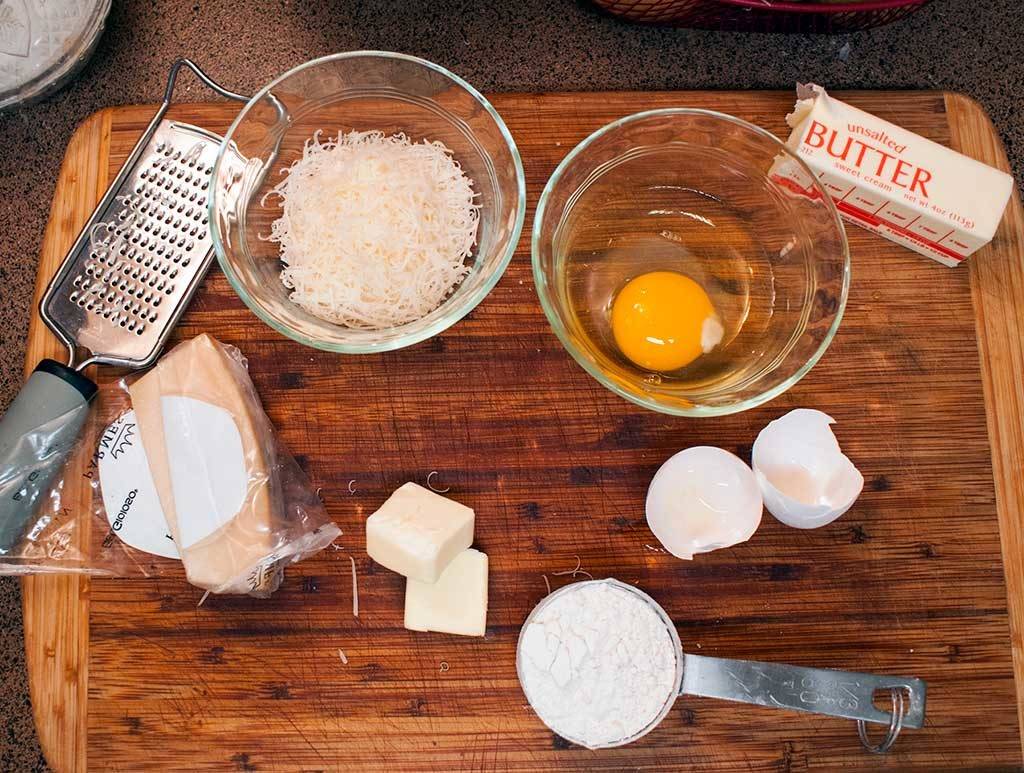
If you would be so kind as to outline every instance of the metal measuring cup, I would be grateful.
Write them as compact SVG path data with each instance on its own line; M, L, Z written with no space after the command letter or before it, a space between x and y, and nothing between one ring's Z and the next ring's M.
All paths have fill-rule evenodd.
M893 676L882 676L853 672L685 654L675 626L663 608L646 593L631 585L610 578L570 584L550 594L539 602L523 624L517 646L517 675L532 709L533 704L523 676L523 634L544 608L557 598L594 584L606 584L632 594L650 606L664 623L675 651L675 685L658 715L642 729L630 736L597 745L568 736L539 716L553 732L578 745L593 749L617 747L633 742L650 732L666 717L679 694L694 695L748 703L767 707L789 709L856 720L860 739L868 751L881 754L889 750L904 727L923 727L927 686L921 679ZM868 740L866 723L885 725L889 730L881 743L873 744ZM888 691L892 701L891 713L875 708L874 695L880 691Z

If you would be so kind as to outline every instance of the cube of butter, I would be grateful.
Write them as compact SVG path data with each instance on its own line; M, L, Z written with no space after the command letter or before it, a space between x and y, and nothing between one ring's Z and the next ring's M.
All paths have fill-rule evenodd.
M367 553L377 563L408 578L427 583L435 583L454 557L472 544L474 528L474 510L411 482L398 488L366 522Z
M446 568L436 583L430 584L411 579L407 580L406 591L404 625L409 630L438 632L472 636L481 636L485 635L488 600L488 555L474 549L468 549L459 553Z

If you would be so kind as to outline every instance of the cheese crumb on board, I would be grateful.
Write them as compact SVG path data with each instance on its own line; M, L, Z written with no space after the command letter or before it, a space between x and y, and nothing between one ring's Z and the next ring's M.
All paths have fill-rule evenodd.
M475 518L473 509L410 482L398 488L366 522L367 553L377 563L410 579L426 583L435 583L453 559L472 544Z
M359 606L358 585L356 565L354 558L350 554L352 584L353 604L352 612L353 616L358 618L359 614Z
M488 556L476 549L467 549L458 554L440 576L436 583L426 583L408 579L406 587L404 625L409 630L446 633L470 636L481 636L485 635L488 600Z

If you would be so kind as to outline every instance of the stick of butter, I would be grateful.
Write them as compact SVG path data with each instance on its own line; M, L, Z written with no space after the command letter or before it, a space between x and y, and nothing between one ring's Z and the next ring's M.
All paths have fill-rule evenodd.
M263 416L253 395L248 377L215 339L204 334L174 348L158 364L129 387L142 441L159 499L190 583L218 593L248 593L262 591L273 578L263 564L273 551L271 479L266 453L260 440L266 433L259 423Z
M408 578L426 583L435 583L454 557L472 545L474 526L474 510L411 482L398 488L366 522L366 547L368 555L379 564Z
M419 631L448 633L471 636L481 636L485 634L488 603L488 555L474 549L468 549L459 553L444 570L436 583L426 583L411 579L407 580L405 603L404 624L407 629Z
M1008 202L1013 184L1011 176L829 96L819 85L800 85L796 106L786 119L793 131L785 144L806 163L833 201L843 218L948 266L955 266L992 239ZM819 195L803 166L781 154L768 173L773 179L797 194L814 197Z

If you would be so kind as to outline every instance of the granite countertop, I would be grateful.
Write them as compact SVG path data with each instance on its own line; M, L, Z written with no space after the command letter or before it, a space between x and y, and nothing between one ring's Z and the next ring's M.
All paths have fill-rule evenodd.
M158 102L172 58L191 55L223 84L249 93L285 69L315 57L343 50L386 49L418 55L447 66L484 91L541 91L610 89L791 88L797 80L812 80L833 88L917 88L958 90L975 97L989 112L1004 141L1018 180L1024 171L1024 113L1020 85L1024 80L1024 43L1017 4L1003 0L939 0L902 22L861 33L817 37L707 32L630 25L604 15L583 0L521 0L514 2L363 0L200 0L158 3L139 0L116 0L95 56L71 85L42 103L0 115L0 411L6 408L19 388L38 252L63 151L78 123L105 105ZM46 770L33 729L24 665L19 584L12 578L0 578L0 708L6 729L0 736L0 771ZM206 89L191 85L178 89L178 101L210 99Z

